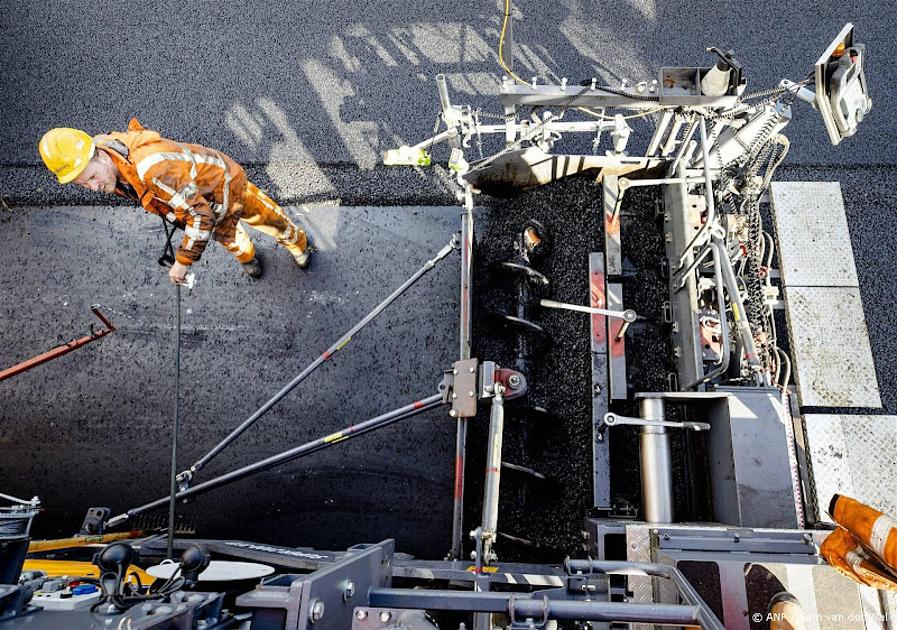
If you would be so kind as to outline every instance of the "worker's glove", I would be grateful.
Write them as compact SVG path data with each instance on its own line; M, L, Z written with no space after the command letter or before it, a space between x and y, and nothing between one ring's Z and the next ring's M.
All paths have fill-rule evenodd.
M168 274L170 281L174 284L185 284L185 279L188 267L180 262L175 261L171 267Z

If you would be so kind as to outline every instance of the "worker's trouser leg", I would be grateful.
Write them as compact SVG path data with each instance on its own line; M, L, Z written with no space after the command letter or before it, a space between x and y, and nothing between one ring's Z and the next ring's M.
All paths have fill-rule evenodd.
M255 248L245 228L238 222L236 226L234 241L222 243L228 251L232 253L241 264L252 261L255 257Z
M307 246L307 238L303 229L294 224L281 207L251 182L247 182L242 201L244 205L241 220L254 229L273 237L279 243L289 250L291 254L295 256L303 254Z

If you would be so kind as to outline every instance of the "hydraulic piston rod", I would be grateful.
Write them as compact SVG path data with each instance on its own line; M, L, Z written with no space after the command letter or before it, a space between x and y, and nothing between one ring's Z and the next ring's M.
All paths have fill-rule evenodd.
M483 539L483 555L486 563L491 563L494 558L492 547L497 535L498 508L500 492L500 485L504 416L504 407L503 388L500 384L496 384L491 408L490 423L487 445L488 450L487 454L486 473L483 506L483 521L481 532Z
M644 425L639 435L642 491L645 521L652 523L672 523L673 517L672 460L668 433L664 426ZM644 398L639 400L640 416L647 420L665 421L664 400L657 398Z

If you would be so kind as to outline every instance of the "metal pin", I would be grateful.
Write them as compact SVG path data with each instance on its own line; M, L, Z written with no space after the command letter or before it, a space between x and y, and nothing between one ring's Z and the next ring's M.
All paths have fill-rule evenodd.
M624 320L623 324L615 338L617 342L618 341L622 340L627 330L630 325L630 321Z

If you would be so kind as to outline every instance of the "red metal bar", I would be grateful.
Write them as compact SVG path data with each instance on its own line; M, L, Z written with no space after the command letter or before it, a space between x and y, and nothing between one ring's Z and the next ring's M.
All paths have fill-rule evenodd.
M105 330L93 331L89 334L73 340L65 344L60 345L44 353L31 358L10 367L0 372L0 382L63 355L103 337L117 329L112 324L99 310L99 305L92 305L91 310L104 326Z

